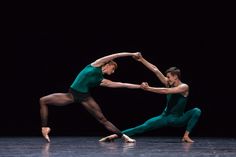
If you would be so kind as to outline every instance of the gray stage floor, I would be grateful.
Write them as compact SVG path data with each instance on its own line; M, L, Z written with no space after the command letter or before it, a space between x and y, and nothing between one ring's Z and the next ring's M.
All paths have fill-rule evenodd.
M133 156L138 157L198 157L206 156L215 157L225 157L229 156L236 157L236 138L193 138L196 142L192 144L186 143L182 143L180 139L175 137L136 137L137 142L133 144L129 143L124 143L120 140L110 143L104 143L98 142L100 137L51 137L51 144L47 143L40 137L0 137L0 156L3 157L21 157L19 156L26 157L76 157L118 157L120 156L129 157Z

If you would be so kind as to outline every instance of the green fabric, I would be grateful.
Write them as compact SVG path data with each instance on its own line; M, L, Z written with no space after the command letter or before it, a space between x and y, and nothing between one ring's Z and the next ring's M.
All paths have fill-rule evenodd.
M74 81L70 87L75 90L82 93L88 93L90 88L94 87L99 86L101 82L103 79L103 75L102 71L100 67L93 67L93 66L89 64L79 73Z
M167 97L167 105L165 109L161 115L151 118L142 124L133 128L127 129L121 132L129 136L135 135L136 134L140 134L149 131L168 126L178 127L187 125L186 130L190 132L191 132L193 128L196 124L201 114L201 110L197 108L195 108L184 113L185 105L186 107L187 98L183 96L180 94L168 94Z
M164 113L168 115L168 114L172 114L180 116L181 115L184 113L185 108L187 101L187 97L185 97L181 94L177 93L179 94L167 94L167 102L166 107L164 111Z

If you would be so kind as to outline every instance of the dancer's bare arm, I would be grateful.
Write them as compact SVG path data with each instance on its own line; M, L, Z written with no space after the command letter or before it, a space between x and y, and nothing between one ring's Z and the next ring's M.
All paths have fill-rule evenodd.
M126 83L120 82L114 82L110 80L106 79L103 79L100 85L100 86L112 88L124 88L137 89L141 88L141 85L137 84Z
M139 56L134 56L134 57L136 60L141 62L142 63L157 76L162 83L166 86L168 86L167 77L165 77L157 67L148 61L144 58L143 58L141 54L137 55Z
M184 95L185 96L187 96L189 88L187 84L182 84L176 87L169 88L153 87L149 86L148 83L145 82L141 84L141 88L147 91L148 91L161 94L169 94L180 93Z
M131 56L138 56L139 54L139 52L132 53L130 52L120 52L122 53L117 53L106 56L103 57L98 59L94 62L91 64L91 65L95 67L99 67L116 58Z

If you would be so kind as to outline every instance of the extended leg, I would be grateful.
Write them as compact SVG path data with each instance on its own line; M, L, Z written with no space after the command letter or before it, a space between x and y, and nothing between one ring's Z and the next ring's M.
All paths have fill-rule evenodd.
M122 131L123 134L130 136L137 134L139 134L152 130L166 126L167 124L166 118L164 116L160 115L160 116L155 117L148 120L144 123L141 125ZM119 137L115 134L108 136L101 139L99 141L105 142L114 140L115 139Z
M156 117L155 117L148 120L144 123L141 125L137 126L133 128L128 129L121 132L129 136L136 135L134 134L139 134L149 131L159 128L161 128L165 126L167 126L167 121L165 117L161 115Z
M90 97L85 101L81 102L86 109L87 109L89 113L93 115L102 125L104 125L105 128L111 132L116 134L119 137L121 137L125 139L126 140L130 140L124 136L123 135L121 131L109 121L106 119L101 110L99 106L96 102L92 97ZM128 142L130 141L125 141Z

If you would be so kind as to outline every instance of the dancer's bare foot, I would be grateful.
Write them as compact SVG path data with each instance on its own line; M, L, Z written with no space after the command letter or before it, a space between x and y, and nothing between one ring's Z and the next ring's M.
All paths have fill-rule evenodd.
M42 131L41 129L42 133L42 134L44 138L47 142L50 142L50 139L48 135L51 130L49 127L42 127Z
M112 135L108 136L103 138L98 141L101 142L113 142L114 140L115 139L119 137L115 134Z
M188 137L188 136L184 136L182 139L182 142L192 143L195 142Z
M136 141L136 140L131 138L124 134L123 133L122 140L123 138L125 142L128 143L135 143Z

